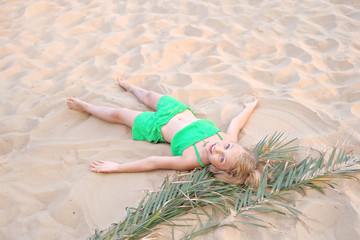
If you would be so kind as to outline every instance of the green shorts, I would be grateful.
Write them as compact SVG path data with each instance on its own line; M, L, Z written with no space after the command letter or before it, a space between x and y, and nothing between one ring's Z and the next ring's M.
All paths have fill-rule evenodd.
M160 99L157 105L157 111L153 112L147 111L140 114L135 118L132 128L133 138L135 140L144 140L155 143L162 142L166 142L163 137L161 133L161 128L170 121L171 118L187 109L191 110L188 106L174 98L166 95L163 95Z

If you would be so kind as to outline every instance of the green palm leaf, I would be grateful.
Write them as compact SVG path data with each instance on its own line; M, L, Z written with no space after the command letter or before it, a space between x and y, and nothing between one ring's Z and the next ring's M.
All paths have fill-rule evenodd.
M255 147L253 151L265 165L258 189L254 190L252 186L246 187L242 185L233 185L222 182L216 181L209 172L207 167L200 169L166 178L159 191L148 193L140 202L137 208L127 208L126 218L120 223L111 225L107 230L102 231L96 230L92 239L137 239L147 236L155 231L159 223L177 227L187 226L172 223L176 218L191 212L198 224L188 233L183 236L184 239L189 239L219 227L226 226L236 227L234 223L239 222L261 227L271 226L271 223L263 221L260 217L255 217L254 213L272 213L295 216L301 214L292 204L288 197L290 190L298 190L305 191L308 187L324 193L325 188L335 188L331 180L338 176L351 179L356 179L351 173L360 172L359 159L352 157L343 149L335 147L330 154L321 154L316 158L307 157L301 161L295 162L297 147L293 145L295 140L286 141L283 134L276 133L271 136L263 138ZM234 213L238 219L228 223L228 217ZM204 216L208 221L203 222ZM239 219L249 219L245 221Z

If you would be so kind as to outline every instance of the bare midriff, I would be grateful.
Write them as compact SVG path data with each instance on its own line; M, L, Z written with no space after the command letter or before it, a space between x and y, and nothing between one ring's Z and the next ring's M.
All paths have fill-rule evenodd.
M185 127L194 122L198 120L190 110L186 109L186 110L176 115L172 118L171 117L170 121L161 128L161 132L163 136L163 137L167 142L171 143L172 140L176 133Z

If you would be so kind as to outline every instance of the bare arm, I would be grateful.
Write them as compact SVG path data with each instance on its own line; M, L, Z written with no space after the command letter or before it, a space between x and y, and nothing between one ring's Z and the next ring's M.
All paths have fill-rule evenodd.
M148 157L143 159L131 162L124 163L120 163L109 161L104 161L100 160L94 161L90 164L91 168L90 170L94 172L101 173L124 173L143 172L155 170L160 169L187 170L191 170L197 167L195 161L188 160L182 156L154 156Z
M257 99L253 102L245 104L245 109L232 119L227 130L227 133L230 137L232 141L237 142L238 138L238 135L240 131L245 125L252 114L257 105L259 101L259 99Z

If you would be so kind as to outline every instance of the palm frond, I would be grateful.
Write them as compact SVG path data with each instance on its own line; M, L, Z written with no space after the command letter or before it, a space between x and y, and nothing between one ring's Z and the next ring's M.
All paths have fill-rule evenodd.
M286 139L283 133L279 133L275 132L271 137L267 136L260 140L256 145L253 150L253 151L257 156L260 161L272 160L273 159L284 161L294 161L293 154L299 149L295 146L291 146L292 143L296 141L296 139L290 140L292 141L285 141Z
M233 185L217 181L213 178L207 167L180 174L166 178L158 191L147 193L136 208L127 208L127 213L123 222L111 225L108 229L103 231L95 230L95 234L91 239L137 239L147 236L155 231L157 226L164 224L174 227L188 226L185 224L174 224L173 220L188 213L192 213L193 218L198 224L188 233L183 236L186 240L222 226L236 227L235 222L262 227L267 227L273 225L252 214L256 213L273 213L297 217L301 212L296 209L289 198L290 190L297 190L304 191L308 188L314 189L323 193L326 188L334 188L335 186L332 182L333 178L338 176L350 179L358 179L350 174L360 171L360 160L351 156L342 148L334 147L330 153L322 153L317 157L306 157L301 161L295 162L297 147L292 146L295 140L286 141L282 133L276 133L271 136L263 138L253 149L260 161L266 162L259 186L256 190L251 186ZM229 222L229 216L234 216L235 212L235 219ZM207 221L203 222L204 217Z

